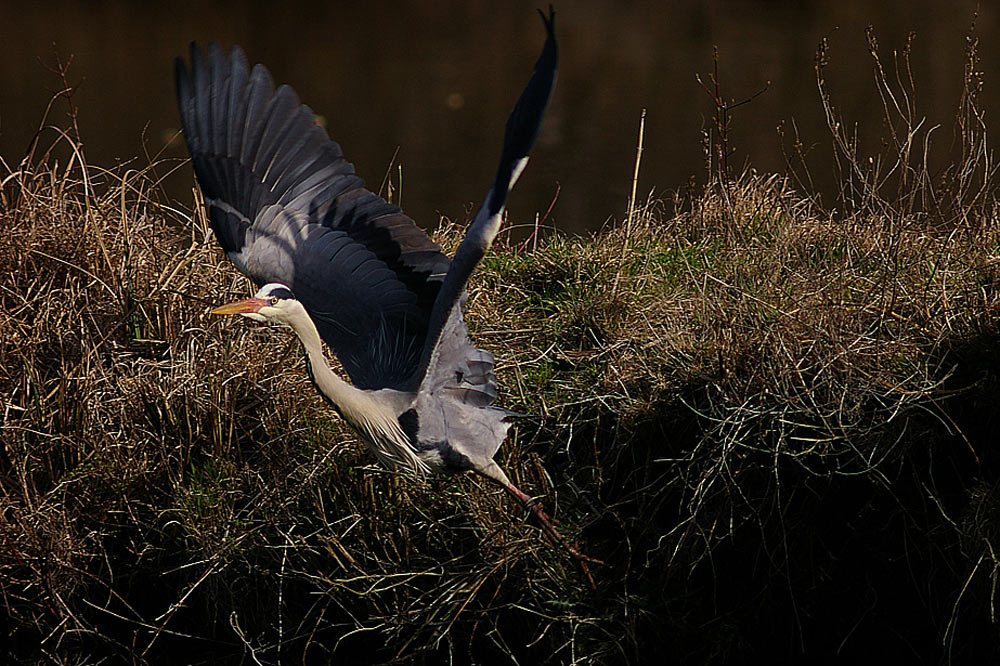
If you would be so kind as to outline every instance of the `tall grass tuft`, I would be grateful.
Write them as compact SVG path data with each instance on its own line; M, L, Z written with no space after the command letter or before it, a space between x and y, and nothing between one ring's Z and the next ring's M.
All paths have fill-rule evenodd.
M542 233L529 245L499 244L473 281L468 317L476 341L496 353L505 406L522 414L500 456L517 484L544 499L582 550L609 563L593 571L599 588L592 592L519 507L471 476L414 481L383 472L308 385L298 346L289 332L208 317L209 308L250 291L217 249L199 207L164 200L157 184L171 163L106 171L87 164L77 130L0 174L0 409L0 590L10 659L46 663L442 663L718 663L895 657L921 663L987 661L998 652L995 595L1000 515L997 316L1000 310L995 174L980 106L972 37L950 168L936 174L929 169L930 134L914 106L906 53L887 69L871 34L873 68L889 134L878 155L866 155L823 85L831 59L825 45L817 57L817 80L843 186L829 205L809 189L804 159L786 176L722 170L668 213L663 202L629 203L629 224L586 238ZM436 239L453 250L463 229L445 220Z

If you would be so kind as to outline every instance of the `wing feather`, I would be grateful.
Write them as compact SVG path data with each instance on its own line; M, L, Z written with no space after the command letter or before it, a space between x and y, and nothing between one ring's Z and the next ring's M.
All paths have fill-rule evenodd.
M493 355L474 347L470 340L462 311L466 297L465 284L472 271L485 254L498 231L505 199L527 160L527 155L536 137L554 85L558 60L554 31L554 13L550 6L548 18L543 14L547 37L533 74L509 118L505 133L504 146L495 182L460 245L433 307L427 338L418 369L413 378L417 394L415 412L419 416L419 437L425 441L446 441L479 471L495 469L492 458L505 438L511 421L511 413L492 406L497 396Z
M239 163L245 165L252 165L263 136L263 131L267 118L266 113L273 95L274 85L269 71L259 64L254 66L251 72L248 84L246 107L246 118L242 137ZM196 70L198 66L192 59L192 69Z
M247 97L249 78L249 66L245 55L241 49L233 47L230 58L230 69L228 73L229 95L229 116L230 120L225 131L226 141L225 156L230 158L239 156L242 145L243 129L246 125L248 108ZM243 183L234 183L239 188Z
M362 388L400 387L414 374L426 334L428 315L450 261L401 209L368 192L339 148L315 122L312 112L288 85L276 88L269 71L260 64L250 68L242 51L236 47L227 54L213 44L206 55L192 44L190 72L180 59L176 64L178 105L193 165L209 209L209 217L219 242L238 268L259 285L277 281L289 286L313 317L321 335L339 357L355 384ZM372 343L381 339L386 349L409 350L399 358Z
M494 183L458 248L438 293L430 315L426 342L413 381L421 391L435 391L454 384L455 368L466 368L472 350L477 351L467 342L468 334L462 314L466 283L472 272L488 251L499 230L505 200L528 160L528 154L537 136L555 84L558 65L558 51L554 31L554 11L550 5L549 16L541 15L548 35L531 77L508 118L501 157Z

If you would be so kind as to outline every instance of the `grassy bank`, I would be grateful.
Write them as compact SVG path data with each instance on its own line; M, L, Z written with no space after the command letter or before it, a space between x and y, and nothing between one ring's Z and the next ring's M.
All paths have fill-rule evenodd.
M248 287L220 254L203 218L153 194L153 171L110 172L38 158L3 173L0 249L0 503L0 588L13 658L59 664L127 663L442 663L718 663L896 657L918 664L996 656L1000 642L994 613L1000 504L998 442L1000 233L993 200L993 173L970 79L958 116L963 132L951 170L932 176L921 164L919 124L886 105L892 136L877 159L863 160L834 121L830 125L844 185L834 206L806 195L800 162L791 176L731 175L719 165L710 184L672 202L636 207L629 222L589 238L543 234L536 244L499 243L473 281L468 317L475 339L497 355L503 405L523 414L499 456L517 485L545 500L581 549L609 564L593 569L598 589L592 592L517 505L471 477L408 480L384 473L309 386L297 344L289 332L208 317L208 307L247 293ZM447 223L436 233L453 250L463 230Z

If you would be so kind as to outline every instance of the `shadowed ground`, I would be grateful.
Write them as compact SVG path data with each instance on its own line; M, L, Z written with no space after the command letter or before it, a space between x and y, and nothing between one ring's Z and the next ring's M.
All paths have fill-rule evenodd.
M499 456L515 483L544 500L582 550L610 564L593 570L598 589L592 593L518 505L469 476L414 482L382 471L309 386L297 342L259 327L230 325L208 317L209 307L249 293L186 205L150 197L150 170L110 172L82 164L83 147L69 135L77 159L57 164L40 149L22 168L8 164L2 175L0 255L0 590L10 659L33 663L312 663L330 660L419 663L744 663L905 658L909 663L988 663L998 656L994 601L1000 498L996 452L1000 306L994 172L977 106L975 68L970 66L948 170L933 175L923 168L920 116L887 103L883 149L874 156L855 152L839 124L830 127L843 185L836 207L822 208L808 197L808 175L733 175L717 165L711 181L668 202L638 203L615 229L593 237L567 237L542 228L537 242L499 244L473 280L468 317L475 340L497 356L502 405L524 415ZM463 229L445 221L435 239L452 252ZM878 89L908 100L910 93L887 78Z

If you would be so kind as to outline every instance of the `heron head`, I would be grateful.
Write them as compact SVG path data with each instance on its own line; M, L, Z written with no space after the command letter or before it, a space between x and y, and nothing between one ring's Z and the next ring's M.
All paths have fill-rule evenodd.
M274 321L285 323L297 308L302 308L288 287L279 283L271 283L262 287L253 297L221 306L212 310L212 314L221 315L238 314L257 321Z

